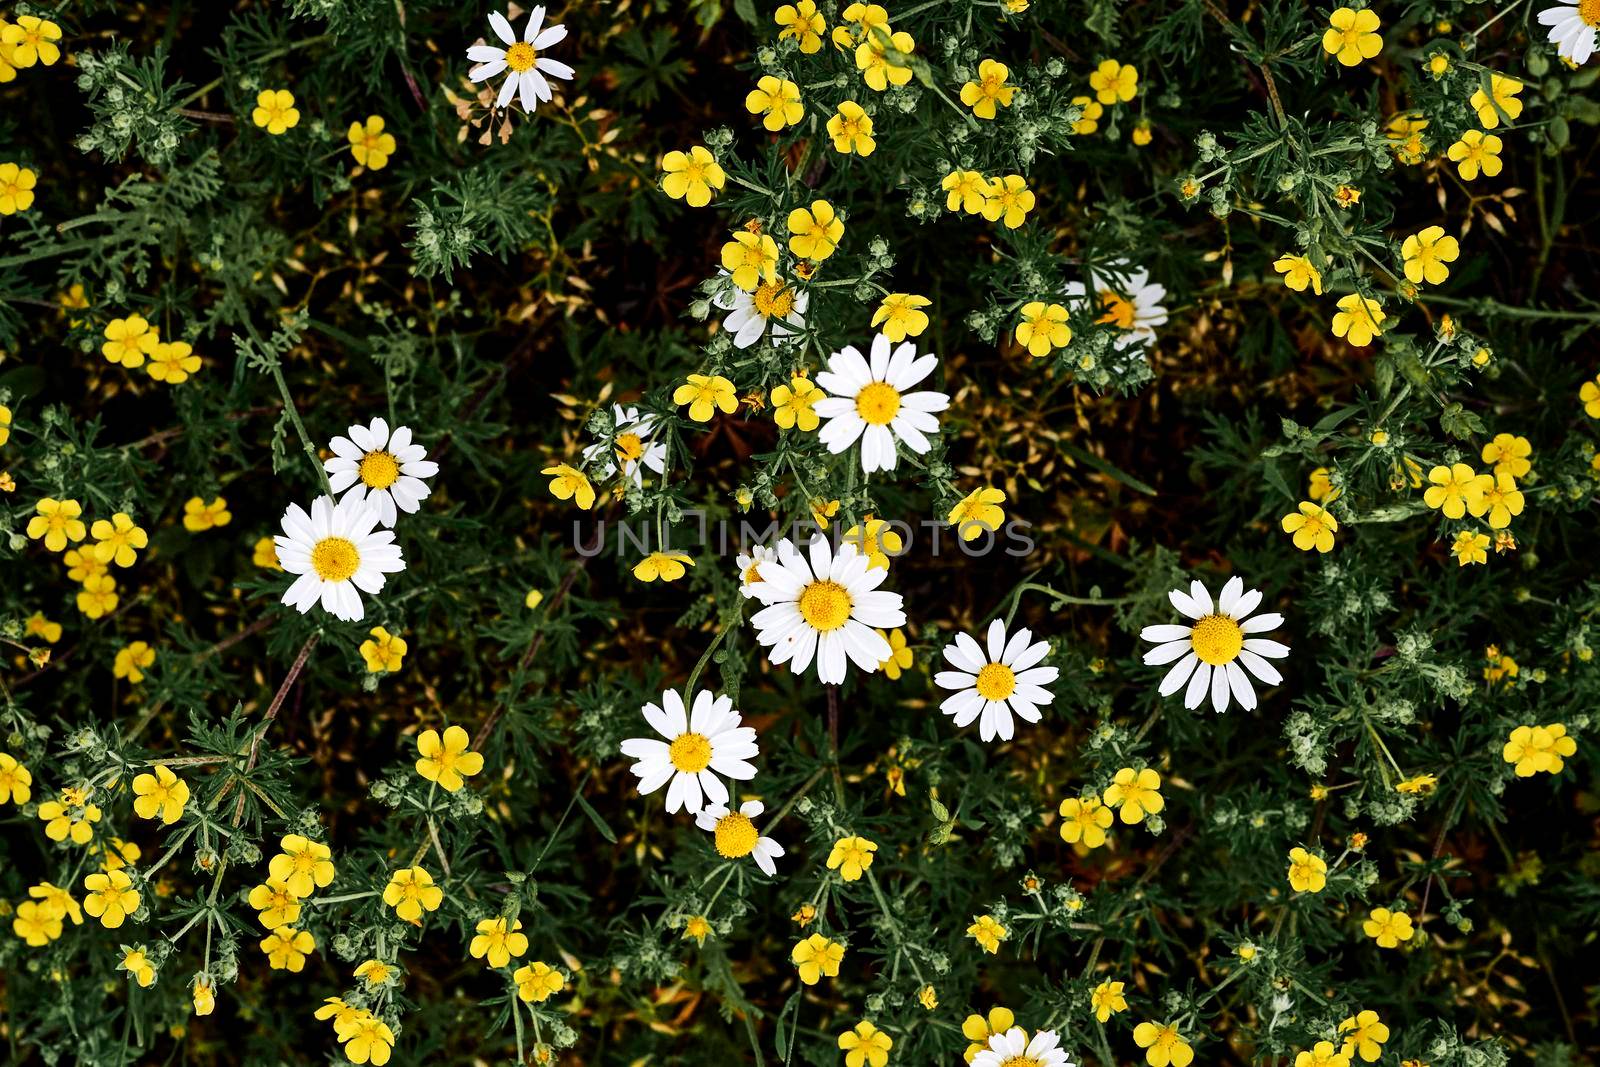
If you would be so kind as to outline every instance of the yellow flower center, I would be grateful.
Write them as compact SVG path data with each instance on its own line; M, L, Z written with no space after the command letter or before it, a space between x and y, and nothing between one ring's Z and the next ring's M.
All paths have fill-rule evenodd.
M361 481L371 489L386 489L395 483L400 475L399 464L393 455L385 451L375 451L366 454L360 462L358 471Z
M870 382L856 396L856 410L864 421L871 425L887 425L895 418L901 406L901 395L895 388L884 382Z
M328 537L320 540L314 545L311 554L312 567L317 576L327 582L342 582L351 578L356 572L360 563L360 554L354 543L343 537Z
M684 168L684 178L691 184L704 184L705 178L705 165L698 160L691 158Z
M756 846L759 835L751 820L741 813L734 812L720 818L715 826L715 846L719 854L726 858L738 858L750 854Z
M743 572L742 579L743 584L748 585L760 583L761 579L759 573L759 562L754 562Z
M841 628L849 618L853 605L850 595L843 586L833 581L823 580L809 583L799 596L798 607L805 622L818 632L829 632Z
M768 319L787 317L793 309L795 297L793 291L781 283L768 282L759 285L753 296L753 303L759 314Z
M1233 619L1223 615L1207 615L1196 624L1191 635L1191 642L1194 653L1205 663L1218 666L1228 663L1238 656L1243 644L1243 632Z
M1012 694L1016 687L1016 676L1011 668L999 663L988 663L980 671L977 676L975 687L979 694L989 701L1002 701Z
M1010 1057L1001 1062L1001 1067L1041 1067L1041 1061L1032 1057L1024 1055L1019 1055Z
M1133 329L1135 320L1135 309L1130 300L1115 292L1107 290L1100 292L1099 297L1105 311L1097 321L1099 323L1110 323L1121 329L1128 330Z
M525 42L518 42L507 48L505 57L508 67L513 71L519 73L525 72L533 67L537 58L537 53L531 45Z
M703 771L709 766L712 755L712 747L708 738L701 734L687 731L674 739L669 746L669 760L678 771L694 774Z
M854 140L861 134L861 125L859 119L846 117L842 119L840 126L841 133L845 139Z
M1587 25L1591 27L1600 27L1600 0L1580 0L1577 6L1580 19Z
M617 436L615 445L616 457L623 462L633 462L638 460L642 457L644 449L641 437L635 433L624 433Z

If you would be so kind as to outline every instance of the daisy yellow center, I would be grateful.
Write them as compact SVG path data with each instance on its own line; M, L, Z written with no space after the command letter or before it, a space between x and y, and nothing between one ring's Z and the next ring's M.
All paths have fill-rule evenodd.
M1591 27L1600 27L1600 0L1579 0L1577 7L1579 17L1587 25Z
M856 398L857 412L864 421L871 425L888 425L898 413L901 405L901 395L894 387L884 382L871 382L861 389Z
M527 71L533 67L537 58L537 54L533 46L525 42L517 42L508 48L505 55L506 63L511 70L520 73Z
M734 812L722 817L718 821L715 828L715 846L719 854L725 858L739 858L750 854L756 846L759 835L751 820L741 813Z
M1000 1067L1042 1067L1041 1061L1035 1058L1024 1055L1016 1055L1008 1058L1001 1062Z
M639 460L643 454L643 443L641 437L635 433L624 433L618 435L616 439L616 454L619 460L626 462L633 462Z
M1014 671L1009 667L999 663L988 663L978 673L975 685L977 692L987 700L997 702L1007 699L1016 689L1016 677Z
M320 540L312 547L311 561L314 572L324 581L337 583L350 579L356 572L360 563L360 554L355 544L343 537L328 537Z
M393 455L385 451L375 451L365 454L359 465L359 475L363 484L373 489L386 489L395 483L400 475L399 464Z
M753 562L744 572L742 576L743 583L747 585L760 583L761 579L759 573L759 563Z
M753 296L753 303L759 314L768 319L787 317L794 309L794 293L786 286L779 283L763 283L756 290Z
M1113 291L1102 291L1099 295L1104 312L1097 322L1112 324L1121 329L1128 330L1134 328L1135 310L1130 300Z
M810 582L804 589L799 597L798 608L805 622L818 632L828 632L839 629L849 619L853 604L849 593L844 586L828 580Z
M1208 615L1197 622L1191 634L1191 643L1194 652L1201 661L1214 666L1226 664L1236 658L1242 649L1243 633L1238 623L1231 618L1221 615Z
M686 732L674 739L669 746L669 758L671 763L678 771L692 774L704 771L709 766L712 755L712 745L707 737L698 733Z

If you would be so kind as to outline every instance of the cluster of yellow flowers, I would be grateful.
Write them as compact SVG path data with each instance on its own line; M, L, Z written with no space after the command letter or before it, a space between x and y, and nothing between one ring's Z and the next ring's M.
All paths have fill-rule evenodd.
M62 39L62 31L55 22L34 15L13 16L14 22L0 16L0 85L16 80L18 70L30 68L36 65L51 66L60 61L61 51L57 43Z
M397 150L397 139L385 129L385 120L379 115L369 115L365 121L353 121L346 132L349 150L357 165L374 171L383 169ZM266 89L259 92L250 116L254 126L265 130L270 136L281 136L299 125L301 117L294 94L289 89Z
M124 512L116 512L110 520L98 519L89 528L82 520L82 505L75 499L58 499L46 497L35 503L35 515L29 520L26 530L28 538L41 541L49 552L62 553L69 578L82 586L76 600L79 610L90 619L97 619L114 610L119 602L116 581L109 572L111 567L128 568L137 560L137 552L148 546L148 534ZM135 667L149 666L155 655L147 649L133 651L130 645L128 658L119 657L125 675L131 678ZM68 549L68 545L83 542L88 535L94 538L93 545Z
M160 327L134 313L125 317L112 319L104 328L105 341L100 350L109 362L131 370L144 365L151 378L172 385L180 384L200 369L202 360L185 341L161 342Z

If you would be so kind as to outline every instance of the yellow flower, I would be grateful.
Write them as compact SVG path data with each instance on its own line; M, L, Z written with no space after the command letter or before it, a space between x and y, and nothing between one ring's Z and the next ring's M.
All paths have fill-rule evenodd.
M1090 87L1095 91L1098 102L1105 105L1131 101L1137 93L1138 72L1132 64L1124 65L1113 59L1106 59L1089 76Z
M879 629L877 633L888 642L891 648L891 653L888 659L879 664L879 669L892 681L898 680L904 672L912 667L914 660L913 654L907 646L907 639L902 629L897 628L888 632ZM903 783L897 791L904 796Z
M1054 349L1064 348L1071 342L1073 335L1071 328L1067 325L1068 311L1061 304L1033 301L1024 305L1021 310L1021 321L1015 331L1016 340L1035 358L1048 356Z
M3 445L9 441L13 417L13 413L9 406L0 403L0 445Z
M396 970L388 964L376 959L368 959L362 963L354 970L353 977L364 981L368 989L376 988L387 984Z
M684 940L692 939L696 941L697 945L702 946L706 937L712 935L712 928L708 919L699 915L685 917L682 936Z
M110 577L102 574L86 577L83 582L83 587L76 596L76 604L81 613L91 619L98 619L114 610L119 600L116 590L116 581Z
M748 93L744 104L750 114L764 114L763 125L769 131L775 132L798 123L804 114L799 87L794 82L769 75L759 78L757 87Z
M1480 173L1487 177L1495 177L1501 172L1503 165L1500 154L1504 145L1500 137L1477 130L1467 130L1447 150L1448 159L1457 164L1457 171L1461 178L1469 181L1477 178Z
M1324 860L1300 847L1295 847L1289 851L1289 862L1288 879L1292 889L1298 892L1321 893L1326 885L1327 864Z
M836 113L828 119L826 128L836 151L845 154L854 154L864 157L870 156L875 150L876 145L873 120L858 103L847 99L839 104Z
M807 938L796 943L791 951L791 959L798 969L800 979L804 985L816 985L821 977L836 977L845 951L845 947L819 934L812 934Z
M914 41L910 34L901 30L885 35L870 33L855 49L855 62L869 88L881 92L886 91L889 85L903 86L911 80L912 72L908 59L914 51Z
M1008 937L1008 930L991 915L986 914L975 918L974 922L965 931L986 952L993 954L997 953L1001 942Z
M825 501L813 500L810 504L810 510L815 524L820 527L827 528L839 510L841 504L837 499Z
M1431 76L1436 80L1448 72L1452 66L1450 57L1447 53L1440 51L1429 56L1426 65Z
M851 526L843 535L843 541L855 545L861 555L869 559L869 568L888 569L891 556L898 556L904 548L903 538L884 520L875 518L870 514L865 517L863 525Z
M26 635L39 637L51 644L58 643L62 634L62 626L45 618L42 613L34 612L25 623Z
M277 556L274 539L270 536L265 536L258 539L253 546L252 561L255 566L265 569L282 571L282 568Z
M282 926L291 926L299 920L301 908L298 895L292 892L284 880L270 876L270 868L268 880L250 889L247 899L250 906L258 911L258 919L266 929L272 930Z
M580 509L589 510L594 506L596 495L594 488L586 476L578 470L567 464L557 464L543 469L540 473L552 477L550 492L559 500L573 499Z
M1297 1054L1294 1063L1294 1067L1349 1067L1348 1057L1341 1052L1337 1052L1330 1041L1316 1042L1311 1051L1302 1051Z
M1357 11L1341 6L1332 13L1329 20L1330 26L1323 34L1322 42L1325 52L1336 57L1339 63L1347 67L1359 65L1363 61L1376 57L1382 49L1382 38L1377 32L1381 22L1375 13L1367 9Z
M972 109L978 119L991 120L995 119L997 106L1010 107L1017 87L1006 84L1009 74L1008 68L1000 62L985 58L978 67L978 80L965 82L960 91L961 103Z
M170 825L179 819L190 796L189 786L166 765L157 765L152 772L139 773L133 780L132 787L135 797L133 804L135 812L140 818L155 819L159 817L164 824Z
M792 429L798 427L803 433L817 430L819 419L812 406L825 395L813 382L806 378L794 376L788 385L775 386L770 395L774 420L781 429Z
M947 194L946 202L947 210L953 211L960 210L970 214L980 214L987 202L988 185L983 175L976 171L951 171L941 180L941 187Z
M101 519L94 522L89 533L97 542L94 546L94 554L100 563L114 563L120 567L130 567L136 560L136 550L141 550L148 546L148 536L145 530L135 524L126 512L116 512L110 520Z
M294 107L295 99L291 91L281 90L262 90L257 97L257 103L252 112L252 120L257 127L265 128L270 135L281 135L298 124L300 117L299 111Z
M359 1010L343 1024L336 1027L336 1036L343 1044L347 1059L358 1065L368 1063L381 1067L389 1061L395 1037L390 1027L366 1010Z
M520 920L511 920L509 924L504 916L482 919L476 924L476 934L470 944L469 951L472 958L485 960L486 964L493 968L505 967L512 958L521 957L526 953L529 945L528 938L521 932L522 926Z
M1160 793L1161 778L1156 771L1148 767L1137 771L1130 767L1124 767L1116 772L1112 784L1104 791L1104 802L1109 806L1118 808L1121 820L1127 824L1135 824L1143 820L1145 814L1157 814L1164 809L1164 799Z
M1080 116L1072 125L1074 133L1079 136L1090 136L1098 130L1098 121L1104 113L1104 106L1090 96L1074 96L1070 103L1080 109ZM1198 194L1198 185L1194 191Z
M796 256L818 262L827 259L835 250L844 232L844 222L839 219L833 206L825 200L816 199L809 208L796 208L788 215L787 226L791 236L787 246Z
M738 405L736 388L730 380L720 375L689 374L685 384L676 387L672 397L674 404L689 406L688 416L692 421L702 423L710 420L718 409L729 415L736 410Z
M1124 982L1107 980L1100 983L1091 993L1091 1005L1099 1022L1104 1023L1113 1015L1127 1010L1128 1005L1124 995Z
M938 1004L937 992L934 986L930 984L922 987L918 994L918 1001L924 1009L931 1012L937 1008Z
M395 871L383 892L383 904L394 908L398 917L402 920L420 926L422 913L436 911L443 902L443 891L435 885L431 876L422 867L414 866Z
M1063 800L1058 808L1062 821L1058 830L1062 840L1070 844L1080 844L1086 849L1099 848L1107 843L1106 830L1112 826L1113 816L1111 809L1103 804L1098 794L1091 792L1081 797L1070 797Z
M1014 174L992 179L988 184L982 213L989 222L1000 221L1009 229L1015 229L1021 226L1036 203L1035 194L1028 188L1024 177Z
M10 802L19 806L28 802L31 797L32 776L30 771L14 757L7 753L0 752L0 803Z
M986 1017L974 1013L967 1016L962 1025L962 1033L970 1042L963 1054L964 1060L970 1064L977 1054L989 1047L989 1038L996 1034L1005 1034L1016 1022L1012 1011L1002 1006L996 1006L989 1011Z
M1481 453L1482 462L1493 465L1495 475L1508 475L1514 478L1523 478L1530 472L1532 447L1528 438L1501 432L1483 446Z
M1528 777L1541 772L1559 774L1564 766L1564 759L1576 753L1576 741L1567 735L1564 724L1556 723L1543 726L1518 726L1511 733L1501 752L1504 762L1515 764L1515 772L1518 777Z
M1584 406L1585 414L1591 418L1600 418L1600 374L1592 380L1586 381L1580 386L1579 397Z
M97 918L105 928L112 929L120 927L126 918L139 910L141 903L140 895L132 889L132 880L125 871L119 869L105 872L95 872L86 876L83 883L86 891L82 909L90 916Z
M1374 908L1369 913L1369 917L1363 921L1363 931L1369 937L1374 938L1380 948L1396 948L1401 941L1410 941L1415 933L1410 916L1404 912L1393 912L1386 908Z
M690 207L705 207L711 200L714 192L725 188L726 174L706 147L696 145L687 152L669 151L662 157L661 166L663 172L662 189L670 198L685 200Z
M1515 480L1508 474L1495 475L1493 484L1484 492L1483 501L1487 514L1487 522L1492 530L1500 530L1509 526L1513 517L1521 514L1524 507L1524 494L1517 488Z
M192 346L186 342L175 341L168 343L157 343L150 353L150 361L145 369L152 379L174 385L185 382L190 374L197 372L201 366L201 358L193 353Z
M1304 291L1309 285L1315 294L1320 296L1323 291L1323 281L1321 273L1306 256L1284 253L1273 264L1275 271L1284 275L1284 284L1293 291Z
M72 311L85 309L90 306L84 285L80 283L73 283L66 291L58 294L57 301L64 315ZM69 325L75 328L81 325L81 320L68 316Z
M351 153L357 164L375 171L384 168L398 146L393 135L385 131L385 121L381 116L371 115L366 119L365 124L353 121L346 134Z
M25 901L17 906L12 925L13 932L31 947L42 947L60 937L62 930L61 918L33 901Z
M1298 506L1298 512L1283 516L1280 525L1284 532L1292 534L1295 547L1302 551L1316 550L1320 553L1326 553L1334 547L1334 534L1339 528L1337 518L1317 504L1309 501L1302 501Z
M1432 793L1437 786L1438 780L1436 775L1424 773L1401 781L1396 784L1396 791L1404 794L1425 795Z
M931 305L930 299L918 295L902 293L891 293L886 296L875 311L871 323L892 342L897 344L907 338L920 336L926 329L929 323L929 316L920 309Z
M1486 130L1492 130L1500 125L1500 112L1504 112L1510 120L1515 121L1523 111L1523 104L1517 97L1525 86L1522 82L1496 74L1490 74L1490 93L1486 95L1482 88L1475 90L1469 100L1469 106L1476 109L1480 125Z
M95 554L93 546L87 546L82 549L69 549L62 558L68 569L68 576L70 580L86 584L93 578L108 574L110 569L108 565L100 561Z
M446 728L442 736L435 729L424 730L417 738L418 759L415 765L417 773L424 779L436 783L448 792L456 792L464 786L464 779L480 773L484 764L483 755L469 750L470 737L460 725L453 725Z
M972 491L947 514L947 523L957 528L962 541L970 541L990 532L997 531L1005 522L1004 510L999 506L1007 499L1004 490L992 487L981 487Z
M37 178L36 172L11 162L0 163L0 216L7 216L30 209L34 201Z
M659 579L664 582L674 581L684 576L687 567L695 566L694 560L685 553L673 551L653 551L637 563L632 571L635 578L646 583Z
M186 501L184 509L183 525L189 532L199 532L227 525L231 522L232 516L228 510L226 499L218 495L208 504L201 497L195 496Z
M105 871L117 870L135 864L140 859L142 851L137 844L114 837L108 837L103 840L102 850L101 869Z
M311 932L284 926L276 929L259 943L259 948L268 958L269 968L276 970L285 970L296 973L303 970L307 954L315 950L315 940Z
M1421 133L1430 126L1430 121L1419 112L1402 112L1393 116L1386 125L1385 134L1399 162L1408 165L1419 165L1428 154L1428 146Z
M359 648L369 674L391 673L401 669L404 657L408 650L408 644L403 638L391 634L382 626L369 630L370 638L362 642Z
M551 996L560 992L565 987L565 976L563 972L540 961L519 968L513 975L513 979L517 986L519 998L525 1002L544 1002Z
M1308 494L1311 500L1317 502L1330 502L1339 495L1338 491L1333 487L1329 469L1325 467L1317 467L1309 475Z
M155 659L155 653L145 641L135 641L117 651L114 659L113 670L114 677L127 679L132 684L138 684L144 680L143 668L151 666Z
M155 979L155 969L143 947L125 948L119 967L127 972L141 988L147 988L153 984Z
M215 991L211 985L203 981L195 985L192 992L192 1002L195 1015L200 1016L209 1016L214 1011L215 1003Z
M1135 1028L1133 1035L1135 1043L1146 1050L1145 1059L1149 1067L1187 1067L1194 1058L1192 1047L1178 1032L1175 1026L1165 1023L1140 1022Z
M1463 567L1473 563L1482 564L1487 562L1487 549L1490 543L1489 535L1468 531L1461 531L1456 536L1451 549L1458 561L1458 565Z
M832 41L837 48L850 51L861 41L878 30L889 32L888 12L880 5L857 2L852 2L845 9L842 16L844 23L855 25L854 31L847 25L837 26L832 33Z
M1358 347L1367 347L1374 338L1382 333L1382 324L1386 318L1386 314L1375 300L1352 293L1340 298L1338 302L1339 311L1333 316L1332 329L1334 336L1344 338L1352 345Z
M269 877L281 883L297 898L309 897L316 889L326 887L333 881L336 871L331 859L331 851L328 845L297 834L288 834L280 839L280 853L271 858L268 869Z
M1456 463L1450 466L1439 465L1432 468L1427 476L1431 485L1424 491L1424 500L1428 507L1441 510L1448 519L1461 519L1469 510L1473 516L1481 516L1487 509L1483 496L1494 483L1490 475L1476 473L1468 464Z
M1335 202L1342 209L1347 209L1360 203L1361 194L1360 190L1348 185L1342 184L1335 189Z
M61 552L69 542L80 542L86 537L87 529L79 517L82 512L81 504L75 499L58 500L47 497L39 500L35 506L35 516L29 519L26 529L28 537L36 540L43 539L46 549L52 552Z
M1146 119L1140 119L1133 126L1130 139L1135 146L1142 147L1148 146L1152 141L1152 132L1151 123Z
M828 870L838 870L843 881L852 881L859 880L865 871L871 867L878 845L860 836L846 836L836 841L831 850L826 863Z
M21 69L30 67L37 63L47 66L53 65L60 59L60 48L54 43L61 39L62 33L57 23L32 15L15 16L15 21L0 29L0 49L6 53L5 58L11 66Z
M752 233L748 231L737 231L732 234L732 240L723 245L721 251L721 266L729 271L734 284L745 291L754 291L763 280L769 283L776 281L776 268L778 252L776 243L770 235Z
M1459 247L1456 239L1445 234L1442 227L1434 225L1406 238L1402 246L1405 276L1414 284L1425 282L1432 285L1440 284L1448 278L1449 271L1446 265L1459 257Z
M774 21L782 28L778 39L792 38L798 41L800 51L804 54L815 54L820 50L822 43L821 35L826 29L824 17L817 11L815 0L798 0L797 4L786 4L778 8L774 15Z
M885 1067L893 1041L889 1036L876 1028L870 1021L862 1020L852 1030L839 1035L837 1042L838 1048L846 1052L845 1067Z
M59 798L41 803L37 811L38 818L46 823L45 832L48 839L59 842L70 839L75 845L85 845L93 838L93 825L101 820L101 809L88 800L91 791L72 788L61 790Z
M544 595L541 590L532 589L524 596L524 604L527 609L532 610L537 609L544 599Z
M1382 1055L1382 1046L1390 1037L1389 1027L1381 1022L1377 1012L1370 1010L1363 1010L1339 1023L1338 1033L1343 1036L1342 1055L1348 1060L1357 1054L1362 1061L1369 1063L1376 1062Z

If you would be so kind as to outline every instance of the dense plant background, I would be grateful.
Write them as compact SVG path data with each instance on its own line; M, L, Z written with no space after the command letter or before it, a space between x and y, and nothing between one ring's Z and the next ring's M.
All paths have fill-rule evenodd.
M1376 3L1383 48L1353 66L1321 44L1333 9L1274 1L940 0L886 6L915 51L886 60L888 89L832 42L845 5L827 0L819 50L807 52L774 21L775 4L712 0L555 5L547 17L572 31L548 54L577 68L531 115L491 113L464 50L492 37L487 12L431 1L12 5L3 18L58 24L60 57L0 65L0 159L37 175L31 206L0 216L0 751L28 769L28 796L0 794L0 1026L12 1062L165 1063L346 1061L344 1027L312 1017L328 997L383 1022L397 1063L844 1063L839 1037L865 1020L892 1039L889 1061L956 1063L972 1017L1002 1004L1083 1063L1136 1062L1140 1023L1172 1026L1199 1062L1330 1063L1341 1022L1374 1010L1389 1029L1382 1062L1464 1067L1592 1059L1599 989L1593 563L1600 388L1593 236L1596 67L1565 64L1536 20L1537 3ZM884 586L903 594L912 666L894 678L852 670L846 683L771 666L732 550L695 542L695 508L711 520L789 523L834 500L842 527L892 517L916 533ZM366 601L366 619L297 613L262 541L322 490L321 459L351 424L408 425L440 472L397 529L407 568ZM867 477L772 415L775 389L848 344L866 351L885 296L928 300L919 337L952 401L928 453ZM621 739L649 735L640 708L684 687L731 695L760 738L759 776L735 786L786 850L772 879L640 796ZM1198 577L1215 593L1229 576L1285 616L1281 686L1257 685L1260 707L1187 710L1142 660L1141 627L1178 621L1166 594ZM988 744L939 713L941 649L997 615L1031 627L1061 672L1042 722ZM804 333L736 349L711 299L734 231L776 236L787 278L809 296ZM279 969L252 894L288 834L327 844L336 874L304 901L303 970ZM1531 451L1508 544L1486 515L1453 517L1424 498L1433 467L1495 463L1496 435L1525 437ZM44 499L78 501L84 522L125 513L149 535L110 600L90 556L98 533L55 549L28 530ZM1063 800L1104 794L1119 770L1159 772L1165 809L1087 849L1058 833ZM1143 267L1169 317L1131 347L1067 284ZM944 521L956 502L984 485L1027 525L1032 552L963 550ZM137 314L201 360L185 381L103 354L111 322ZM606 462L619 403L655 417L666 472L631 488ZM1037 199L1019 225L947 207L945 176L1023 177ZM459 725L484 767L456 792L416 773L418 735ZM695 565L676 581L641 582L617 524L673 531ZM1519 776L1502 752L1517 727L1562 724L1576 749L1559 772ZM1466 179L1450 152L1488 122L1473 94L1522 81L1517 112L1487 104L1504 170ZM708 207L662 192L662 156L710 148L728 177ZM791 212L824 198L844 219L838 251L806 268L787 249ZM138 906L122 926L79 925L50 887L83 905L89 877L125 875ZM1460 242L1446 281L1407 282L1406 237L1438 225ZM167 766L192 793L170 826L135 810L136 778ZM421 866L443 902L414 926L383 903L394 872ZM688 374L724 375L739 410L699 422L673 399ZM1016 335L1032 302L1070 312L1072 342L1037 359ZM745 106L763 76L798 87L804 117L775 133ZM46 833L63 790L87 790L101 814L86 844ZM1331 552L1300 551L1280 521L1315 502L1340 523ZM516 920L527 950L497 969L471 951L480 921ZM826 121L842 100L867 106L872 155L839 154ZM816 932L846 947L837 975L802 984L794 945ZM961 88L996 58L1019 90L979 120ZM350 125L378 115L396 141L384 167L360 166ZM577 464L600 492L592 511L550 494L552 464ZM1341 297L1381 305L1382 333L1367 345L1337 326ZM1100 105L1089 76L1108 58L1138 71L1136 92ZM275 135L252 117L263 91L290 90L299 123ZM867 877L845 881L828 856L841 837L877 845ZM1416 934L1394 949L1362 928L1373 908L1406 912ZM362 643L378 625L407 643L398 669L374 673ZM1325 888L1298 891L1286 877L1291 848L1321 858ZM530 1003L514 975L535 960L563 981ZM1318 282L1290 290L1273 264L1304 255ZM1008 931L991 954L967 933L981 915ZM1097 1020L1102 983L1122 982L1126 1007Z

